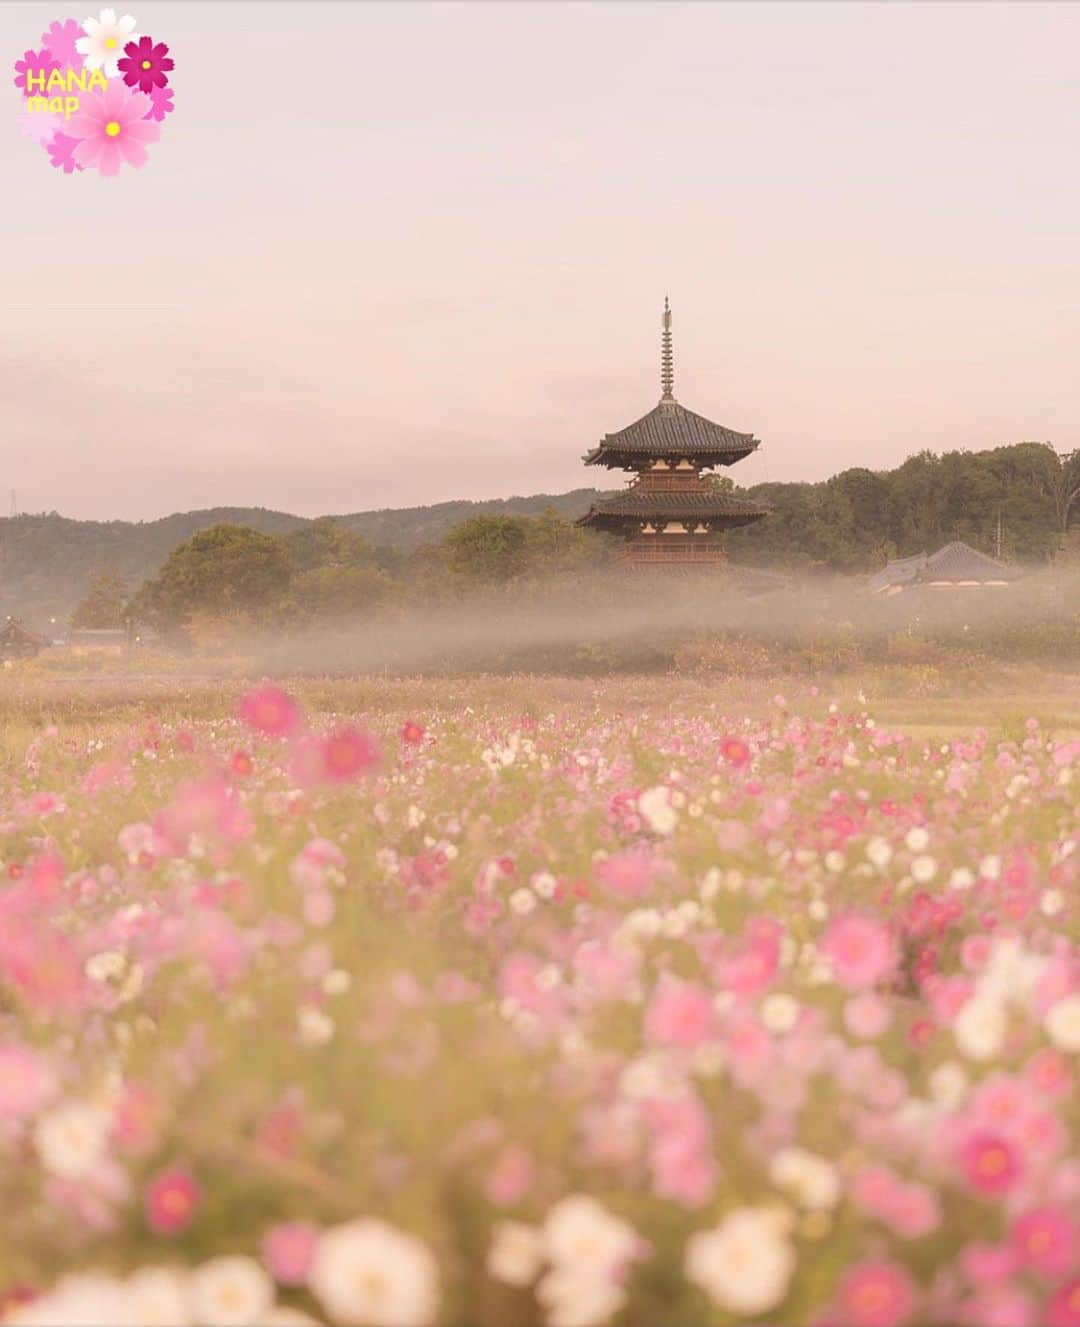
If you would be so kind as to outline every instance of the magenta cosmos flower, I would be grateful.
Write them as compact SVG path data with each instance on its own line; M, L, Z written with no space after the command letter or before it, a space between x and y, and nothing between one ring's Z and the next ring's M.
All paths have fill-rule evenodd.
M52 72L60 69L60 65L47 50L26 50L22 59L15 62L16 75L14 82L24 95L44 95L43 81L46 85ZM28 90L27 80L29 75L34 75L34 86Z
M150 36L141 36L138 41L128 42L125 47L125 57L118 61L118 67L128 87L138 87L143 93L150 93L153 88L166 86L169 72L174 68L174 61L168 57L168 46L163 43L155 44Z
M72 155L77 165L96 168L105 176L115 176L124 162L137 168L145 164L147 157L147 144L158 140L161 131L159 124L143 119L150 107L149 97L139 92L134 92L118 81L111 81L103 92L82 94L80 110L66 125L67 135L80 140Z

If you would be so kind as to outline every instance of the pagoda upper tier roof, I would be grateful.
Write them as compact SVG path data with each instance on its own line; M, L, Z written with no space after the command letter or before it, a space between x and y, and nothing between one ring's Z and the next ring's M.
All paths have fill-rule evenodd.
M746 524L769 514L770 509L762 503L723 492L679 491L650 491L631 486L625 491L593 505L585 516L580 519L579 524L606 524L614 520L720 520L729 525Z
M739 433L715 423L672 400L663 400L650 412L620 431L605 435L600 444L585 455L585 464L619 468L645 459L688 459L714 464L729 465L752 453L761 443L751 434Z

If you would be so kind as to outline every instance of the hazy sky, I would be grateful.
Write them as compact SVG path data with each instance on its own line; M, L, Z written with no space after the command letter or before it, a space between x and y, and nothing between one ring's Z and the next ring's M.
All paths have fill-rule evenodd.
M1080 6L1066 4L818 3L132 3L139 30L172 46L176 107L144 170L65 177L16 129L13 87L3 142L3 329L0 493L17 488L20 508L94 517L150 517L195 506L262 505L308 514L566 489L606 479L579 463L586 448L656 404L659 306L669 291L675 316L676 396L695 411L763 438L763 449L732 472L741 481L820 478L854 463L887 468L918 448L983 447L1029 438L1080 446ZM56 18L99 11L57 3L0 5L2 48L11 62Z

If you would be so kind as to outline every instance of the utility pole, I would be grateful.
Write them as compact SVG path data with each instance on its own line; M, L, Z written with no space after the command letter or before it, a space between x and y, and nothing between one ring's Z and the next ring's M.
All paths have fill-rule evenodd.
M995 541L995 556L998 561L1002 561L1003 547L1003 531L1001 511L999 509L996 522Z

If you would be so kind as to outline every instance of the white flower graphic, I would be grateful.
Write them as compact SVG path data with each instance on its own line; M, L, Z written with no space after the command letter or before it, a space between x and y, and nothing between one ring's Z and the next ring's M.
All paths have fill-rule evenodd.
M76 49L84 58L85 68L90 71L101 70L109 79L118 76L118 61L123 55L125 45L138 37L135 31L136 21L130 14L118 19L114 9L101 10L99 18L88 17L82 25L85 35L76 40Z

